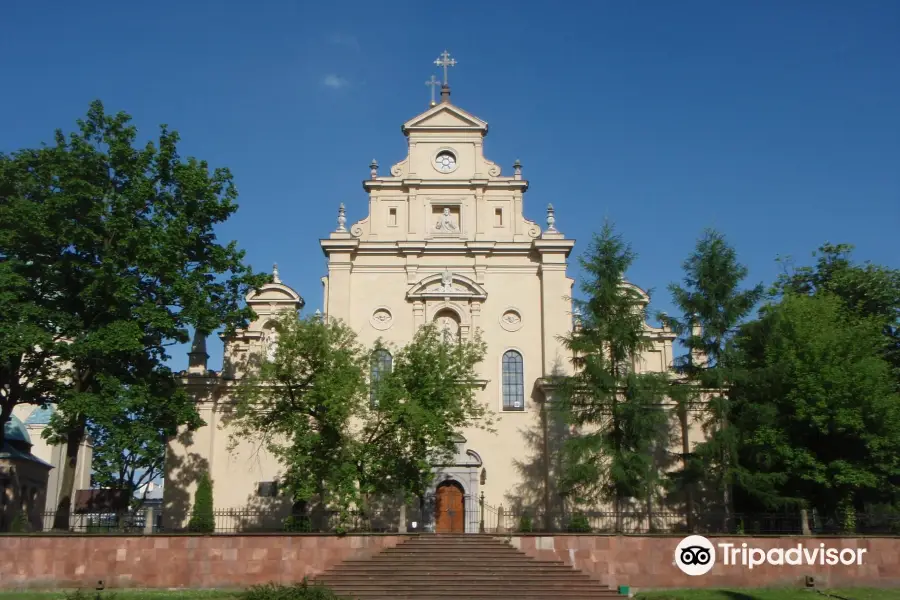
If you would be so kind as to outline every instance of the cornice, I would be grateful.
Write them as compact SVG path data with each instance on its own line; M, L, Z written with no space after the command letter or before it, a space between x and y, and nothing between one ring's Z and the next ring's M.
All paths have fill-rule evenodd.
M416 190L418 194L427 189L443 190L452 189L463 189L467 190L478 189L500 189L524 192L528 189L530 183L526 180L518 180L510 178L496 179L484 179L480 178L464 179L425 179L411 178L407 179L393 178L376 178L362 181L363 189L370 193L383 190L404 191Z

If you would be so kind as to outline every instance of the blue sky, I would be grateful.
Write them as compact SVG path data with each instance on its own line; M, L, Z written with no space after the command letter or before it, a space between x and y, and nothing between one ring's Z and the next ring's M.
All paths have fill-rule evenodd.
M439 72L432 62L445 47L460 63L450 71L454 103L491 123L485 154L506 169L518 158L531 185L525 204L526 216L543 224L547 202L555 205L558 229L578 240L577 253L608 216L640 255L629 279L652 291L655 309L672 310L665 285L681 276L681 264L704 227L716 227L726 234L751 270L751 280L770 282L777 273L776 255L791 255L803 263L823 241L855 243L859 258L900 267L900 68L900 3L893 0L835 1L811 0L736 2L665 1L560 3L561 10L541 2L443 3L160 1L148 3L6 0L0 20L0 152L49 141L56 127L70 129L96 97L110 109L130 112L146 137L164 122L182 134L181 152L233 169L240 195L240 211L219 232L223 239L238 239L254 267L267 270L277 260L283 280L303 294L311 311L321 306L325 263L317 241L334 228L338 203L346 203L350 222L365 217L366 198L361 185L373 156L386 169L406 155L400 124L428 107L427 78ZM211 367L220 366L220 345L213 343ZM183 369L187 359L178 351L172 366Z

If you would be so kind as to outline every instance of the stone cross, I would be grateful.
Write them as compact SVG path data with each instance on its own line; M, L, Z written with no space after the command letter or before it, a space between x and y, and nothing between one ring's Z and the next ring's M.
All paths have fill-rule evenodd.
M450 58L449 51L445 50L438 59L434 60L436 65L443 68L444 77L443 80L443 86L448 86L448 67L455 66L457 63L455 59Z
M440 81L436 77L435 75L432 75L430 80L425 82L425 85L431 87L431 106L435 106L436 102L435 89L440 85Z

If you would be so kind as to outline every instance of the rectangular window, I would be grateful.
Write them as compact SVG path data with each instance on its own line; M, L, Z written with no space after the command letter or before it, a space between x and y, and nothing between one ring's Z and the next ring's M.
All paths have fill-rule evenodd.
M503 227L503 212L502 208L495 208L494 227Z
M397 226L397 208L389 208L389 213L388 226Z
M267 482L259 482L257 495L260 497L273 497L277 496L277 482L273 481Z

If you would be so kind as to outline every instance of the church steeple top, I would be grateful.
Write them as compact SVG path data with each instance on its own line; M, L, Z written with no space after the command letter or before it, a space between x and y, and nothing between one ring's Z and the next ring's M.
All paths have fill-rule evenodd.
M441 103L449 103L450 95L450 90L448 78L448 68L456 65L457 63L456 59L451 58L449 53L446 49L435 61L436 65L443 68L443 82L441 88Z

